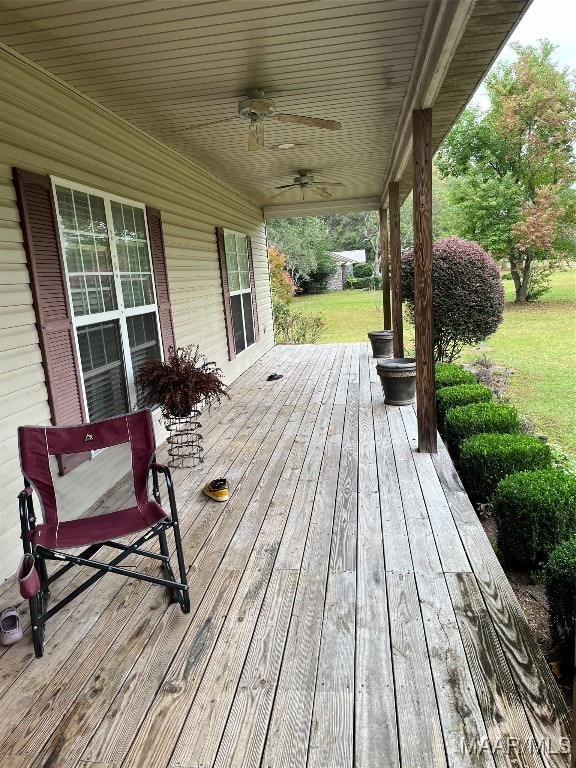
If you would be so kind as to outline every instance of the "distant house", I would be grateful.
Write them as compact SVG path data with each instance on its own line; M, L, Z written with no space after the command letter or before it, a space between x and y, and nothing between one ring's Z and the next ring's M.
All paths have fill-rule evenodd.
M362 249L360 250L353 250L337 252L332 252L330 255L337 263L339 267L335 274L330 277L327 287L329 291L342 290L346 279L348 275L352 274L354 264L359 263L366 262L366 251Z

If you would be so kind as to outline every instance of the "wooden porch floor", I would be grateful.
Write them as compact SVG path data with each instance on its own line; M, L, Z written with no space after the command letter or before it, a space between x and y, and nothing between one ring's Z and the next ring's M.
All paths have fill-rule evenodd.
M45 657L34 660L26 605L20 605L27 631L23 642L0 650L0 765L4 768L215 768L246 766L269 768L427 768L445 766L567 766L567 709L443 447L436 456L415 453L416 420L412 407L385 407L367 344L275 348L232 385L232 400L204 418L205 462L198 469L174 471L191 586L192 610L187 617L167 601L164 590L110 575L48 623ZM233 491L226 506L206 499L199 490L205 479L225 475ZM22 603L12 580L0 588L0 606ZM273 370L284 374L276 383L265 380Z

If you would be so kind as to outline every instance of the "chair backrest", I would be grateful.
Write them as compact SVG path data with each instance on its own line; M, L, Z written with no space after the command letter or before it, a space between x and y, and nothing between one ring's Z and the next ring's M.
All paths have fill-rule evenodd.
M147 503L147 475L155 450L155 439L151 413L149 408L98 422L71 426L22 426L18 428L20 458L22 473L40 497L45 524L58 525L58 514L56 494L50 464L50 457L64 454L81 453L129 443L135 498L139 507Z

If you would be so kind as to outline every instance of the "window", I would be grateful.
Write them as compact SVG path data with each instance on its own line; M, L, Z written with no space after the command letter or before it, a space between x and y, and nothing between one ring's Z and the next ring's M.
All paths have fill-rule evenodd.
M54 180L54 189L65 270L80 363L86 407L90 421L108 418L135 408L138 402L137 371L146 359L160 357L160 339L153 274L144 207L132 202L119 200L86 188Z
M250 238L241 233L217 228L217 239L219 254L230 360L258 340L258 326L255 297L253 268Z
M80 346L85 340L78 336L76 325L81 325L74 316L62 249L62 234L58 224L54 187L49 176L13 167L13 176L28 267L52 423L56 425L68 425L84 422L88 419L83 377L80 366ZM154 281L155 304L149 318L138 310L126 313L126 325L130 344L121 348L130 350L133 372L137 367L136 355L152 355L150 349L158 342L157 320L160 324L164 355L175 342L161 216L160 211L146 206L145 216L148 241L151 251ZM93 226L89 232L96 256L98 281L88 280L80 284L77 300L92 299L106 304L108 297L106 275L107 257L100 245L110 234L109 230L95 231ZM88 459L91 453L58 456L60 474L66 474ZM79 188L67 182L55 182L66 189L76 189L92 196L96 212L98 205L97 198L106 199L103 195ZM90 386L96 379L96 359L92 357L90 366L86 363L86 380ZM114 392L127 397L126 385L128 378L124 371L124 354L120 368L121 386ZM76 249L72 237L70 245L71 253L82 254L81 241L76 238ZM82 353L88 361L86 347L97 346L95 337L82 346ZM113 318L113 328L120 329L120 322ZM112 348L109 338L107 352L109 359ZM109 218L105 207L104 215L108 226ZM100 333L110 333L110 329L103 328ZM146 277L140 276L140 282L146 282ZM86 259L91 259L85 247ZM96 319L92 318L92 324L96 326Z

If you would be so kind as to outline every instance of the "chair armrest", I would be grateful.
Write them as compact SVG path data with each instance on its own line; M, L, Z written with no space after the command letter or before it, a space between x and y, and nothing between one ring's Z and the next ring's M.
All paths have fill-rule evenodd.
M153 462L151 466L153 477L153 488L155 500L160 504L160 496L158 482L158 472L164 475L172 515L176 517L176 505L172 478L170 470L168 466Z

